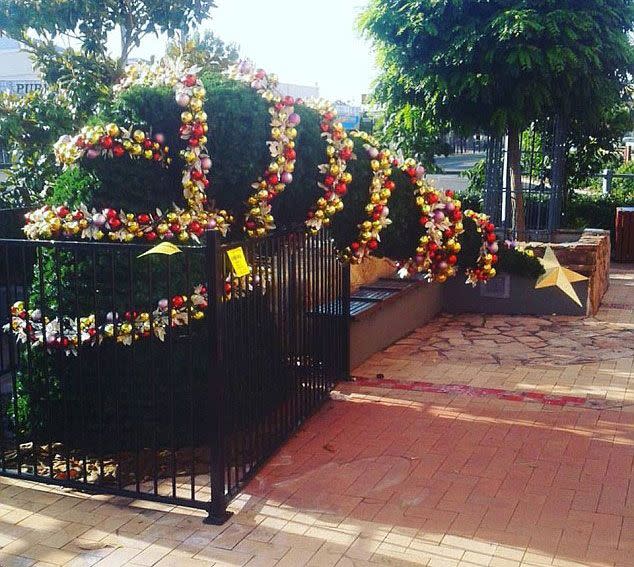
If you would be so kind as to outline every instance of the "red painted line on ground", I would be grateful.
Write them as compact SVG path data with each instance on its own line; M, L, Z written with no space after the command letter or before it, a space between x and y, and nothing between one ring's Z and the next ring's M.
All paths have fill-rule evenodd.
M370 378L357 376L352 378L356 384L363 387L371 387L409 391L464 395L478 397L493 397L509 401L540 403L548 405L562 406L589 407L595 409L599 406L607 405L605 400L589 400L585 397L565 395L557 396L541 392L529 392L470 386L465 384L437 384L429 382L399 380L387 378L383 379Z

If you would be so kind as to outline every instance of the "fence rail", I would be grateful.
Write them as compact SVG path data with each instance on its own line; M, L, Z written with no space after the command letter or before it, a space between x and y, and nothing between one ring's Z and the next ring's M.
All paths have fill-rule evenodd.
M184 246L181 254L141 256L148 246L85 242L47 242L0 238L0 320L13 326L1 334L0 363L0 474L79 488L201 508L209 511L209 522L224 522L227 503L266 459L327 397L334 382L347 374L349 271L336 260L333 240L324 232L316 236L294 233L240 244L252 273L237 279L226 252L237 245L221 245L215 232L208 235L204 247Z

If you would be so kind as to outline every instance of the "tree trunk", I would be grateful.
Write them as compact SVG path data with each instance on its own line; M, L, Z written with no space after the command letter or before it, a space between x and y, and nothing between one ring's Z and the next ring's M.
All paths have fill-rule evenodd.
M524 240L526 236L525 217L521 169L520 131L514 127L509 127L508 134L508 161L510 173L511 206L512 210L512 224L516 239L520 240Z

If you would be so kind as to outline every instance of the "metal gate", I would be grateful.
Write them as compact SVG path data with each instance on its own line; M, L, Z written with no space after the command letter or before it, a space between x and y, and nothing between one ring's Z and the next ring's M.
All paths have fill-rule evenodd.
M2 324L10 324L2 334L2 375L0 387L0 474L102 493L109 493L207 509L210 522L223 522L227 503L259 467L328 396L334 382L347 375L348 352L349 268L337 262L333 239L324 231L313 237L300 232L236 244L220 244L216 233L209 233L204 246L181 246L181 254L140 256L148 246L85 242L53 242L0 239L0 291ZM239 247L243 252L251 273L238 278L226 252Z
M525 214L526 238L534 240L548 240L553 232L561 227L563 197L565 189L566 149L566 129L562 119L554 118L534 123L521 135L521 146L522 194ZM484 212L491 216L492 222L502 229L510 236L515 236L512 215L512 203L513 197L510 186L510 175L504 137L491 137L487 150L485 169L485 188L483 203Z

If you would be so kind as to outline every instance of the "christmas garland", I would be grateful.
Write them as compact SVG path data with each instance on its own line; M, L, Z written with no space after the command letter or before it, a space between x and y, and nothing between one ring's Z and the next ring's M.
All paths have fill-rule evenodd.
M348 186L352 181L352 175L347 171L347 162L354 157L354 142L348 135L341 122L337 120L337 112L330 102L322 100L306 102L307 106L317 111L321 117L320 129L323 137L326 141L326 150L327 162L319 166L319 171L324 179L316 184L324 191L324 195L318 199L315 205L309 210L305 224L311 234L315 234L325 226L329 226L332 217L344 208L342 198L347 192Z
M370 200L365 209L368 219L358 225L359 231L358 238L347 247L341 251L339 256L342 261L357 264L379 247L380 232L393 222L388 218L389 213L388 202L392 192L395 188L395 184L390 178L392 174L392 167L397 167L399 163L398 159L394 157L389 149L379 149L378 141L365 132L353 131L350 135L365 142L363 146L371 160L370 164L373 174L369 189Z
M188 325L190 321L204 318L204 312L208 306L208 294L205 285L197 285L190 296L176 295L170 300L162 298L152 312L127 311L123 314L109 312L106 316L106 321L97 325L95 314L74 318L66 317L50 319L42 316L42 312L38 309L26 310L23 301L16 302L10 309L11 322L3 327L4 332L13 331L18 343L29 343L34 347L44 347L50 352L60 350L68 354L77 354L78 346L94 346L106 340L114 340L120 344L129 346L135 340L153 335L163 342L168 329Z
M301 118L295 111L294 104L302 104L302 100L295 101L293 97L287 96L282 97L277 90L277 78L261 69L255 69L249 61L243 61L229 70L230 77L247 83L259 93L263 99L270 103L269 113L271 117L271 140L267 142L271 158L271 162L262 177L252 184L254 192L247 201L249 208L245 218L244 228L249 237L262 237L276 228L271 210L271 201L278 195L292 182L296 159L295 140Z
M475 222L477 231L482 234L482 242L476 264L476 268L468 268L466 271L467 278L466 282L474 286L478 283L486 283L496 275L496 270L493 266L498 263L498 244L495 232L495 227L486 214L475 212L471 210L465 210L465 216L471 219Z
M209 185L208 174L213 165L205 147L208 132L207 115L203 109L206 92L197 74L198 68L183 70L180 62L171 63L164 61L155 67L141 63L128 67L125 76L115 90L121 91L133 85L160 86L167 85L174 88L176 103L184 109L181 114L180 138L187 142L187 148L181 151L185 164L182 177L183 196L187 204L185 209L174 207L173 211L134 214L114 209L90 210L83 204L73 211L64 205L56 207L45 206L26 214L25 234L29 239L65 237L98 240L106 239L128 243L140 238L150 243L156 240L198 241L205 229L218 230L225 236L233 219L227 211L207 210L208 199L206 191ZM65 167L71 166L83 157L94 159L98 157L119 158L126 154L133 158L144 158L166 164L171 161L161 135L152 136L139 129L132 131L121 128L115 124L84 128L76 137L64 136L55 144L55 152L58 162Z
M415 193L416 203L420 210L421 215L419 221L425 230L425 234L420 238L415 257L407 261L398 272L401 277L418 273L423 273L426 278L432 281L442 283L456 274L457 255L461 248L457 238L463 231L461 204L459 200L455 199L453 191L449 190L442 192L433 188L424 180L425 170L412 159L406 159L401 168L408 176L411 182L416 188Z
M152 160L168 165L172 160L168 156L169 149L164 144L164 138L159 134L153 138L140 129L128 130L113 123L104 125L84 127L78 136L73 137L66 135L62 136L54 145L54 150L58 163L68 166L78 161L85 156L89 159L95 159L100 156L106 158L120 158L127 154L132 158Z

